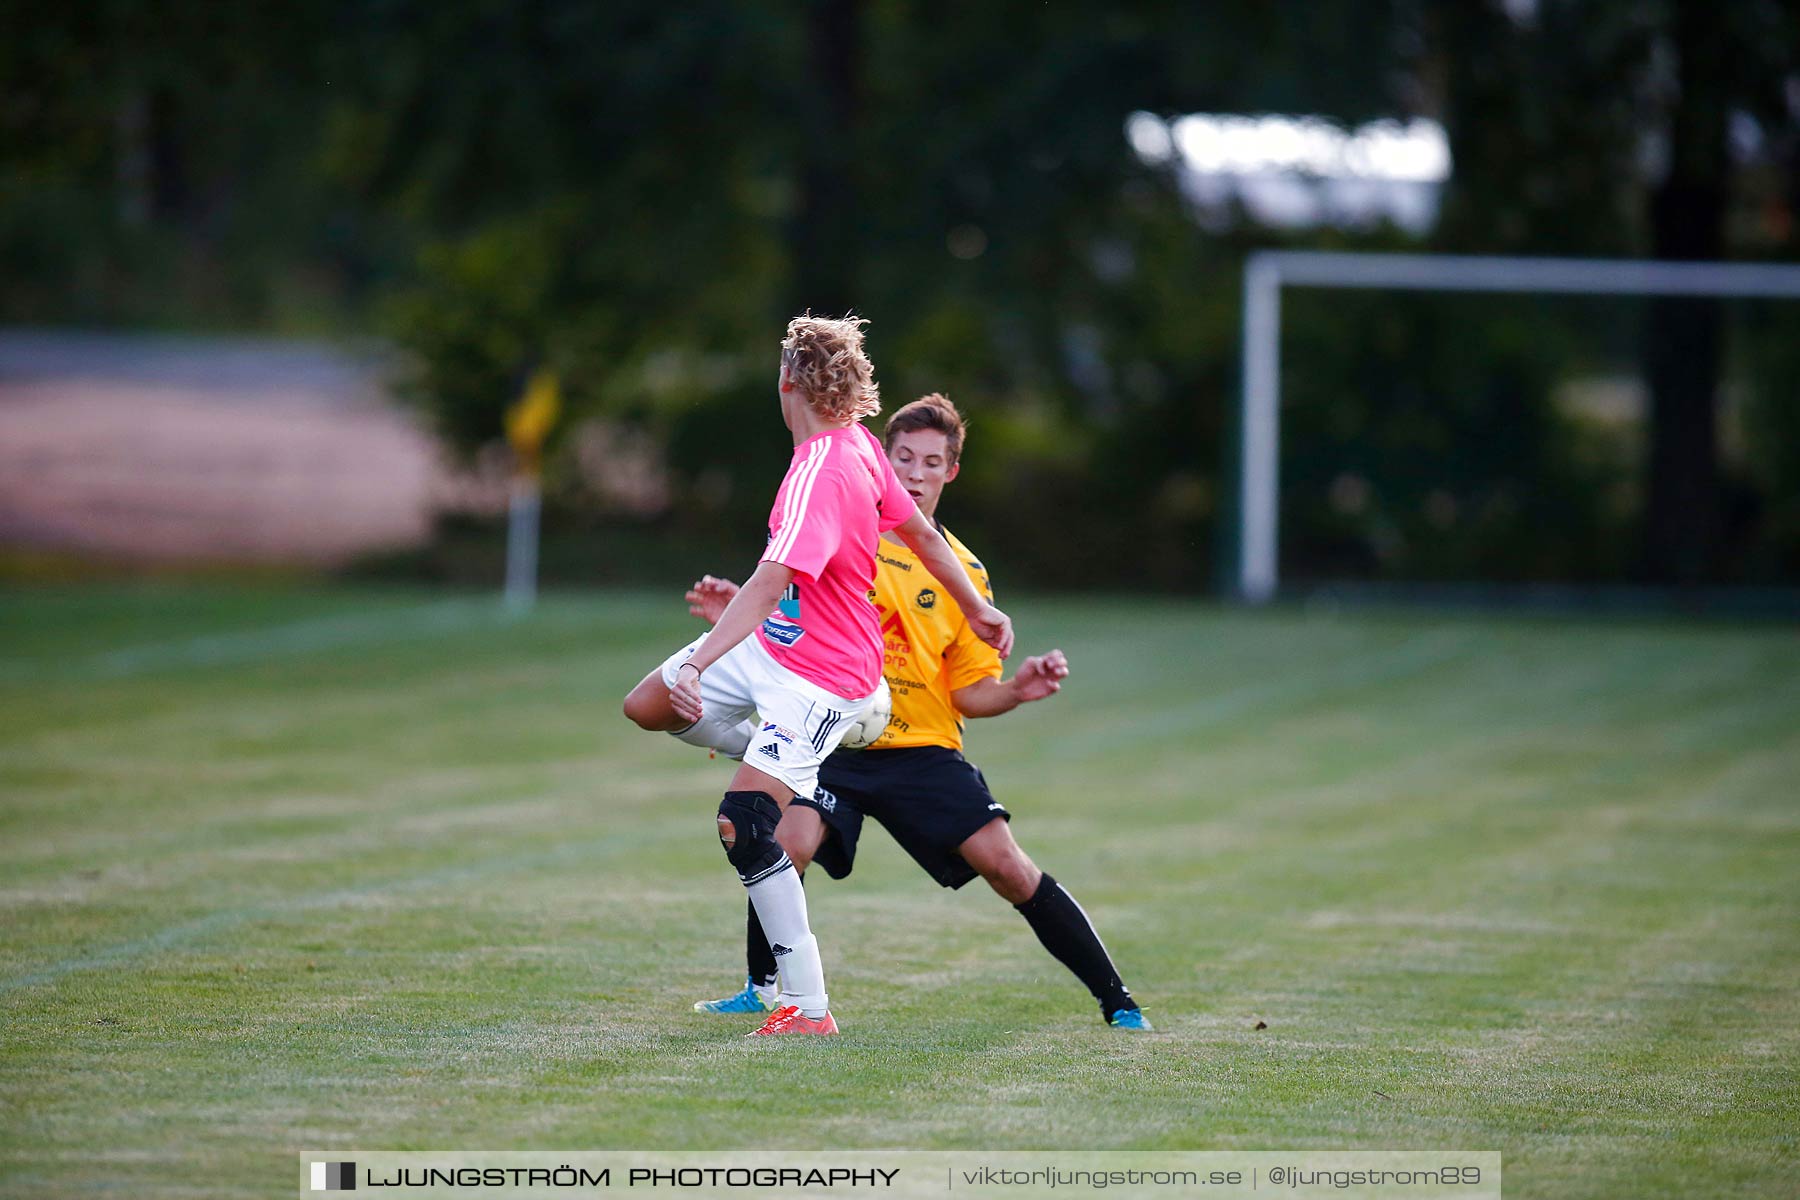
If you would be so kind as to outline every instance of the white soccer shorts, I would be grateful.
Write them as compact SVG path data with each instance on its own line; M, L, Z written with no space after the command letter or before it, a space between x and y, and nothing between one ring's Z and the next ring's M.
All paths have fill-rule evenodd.
M874 703L880 691L859 700L847 700L807 680L775 661L753 632L702 674L700 684L705 723L727 730L747 718L760 714L757 728L742 756L745 763L781 780L796 796L813 797L820 765ZM663 662L661 673L666 685L673 687L679 666L694 654L705 639L704 634Z

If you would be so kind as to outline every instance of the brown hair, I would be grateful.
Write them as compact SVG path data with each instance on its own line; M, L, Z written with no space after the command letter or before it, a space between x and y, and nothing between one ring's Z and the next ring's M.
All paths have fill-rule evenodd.
M809 312L790 321L782 345L782 359L790 378L816 414L831 420L860 420L880 413L879 388L873 377L873 368L864 350L862 326L869 322L850 313L841 319L814 317Z
M934 430L945 434L948 460L951 465L959 460L966 429L965 420L950 400L940 393L931 393L902 407L889 417L884 429L884 444L890 448L896 435L923 430Z

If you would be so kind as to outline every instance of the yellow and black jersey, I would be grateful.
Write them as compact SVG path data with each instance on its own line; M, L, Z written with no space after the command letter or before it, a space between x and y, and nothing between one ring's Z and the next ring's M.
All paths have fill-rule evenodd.
M952 692L986 677L1000 678L1003 668L998 652L977 638L959 606L938 584L919 558L908 548L884 538L878 543L875 585L869 597L879 611L883 644L883 672L892 693L893 715L885 733L869 748L884 749L924 746L962 747L963 721L952 701ZM982 595L991 602L992 591L986 569L952 534L938 527Z

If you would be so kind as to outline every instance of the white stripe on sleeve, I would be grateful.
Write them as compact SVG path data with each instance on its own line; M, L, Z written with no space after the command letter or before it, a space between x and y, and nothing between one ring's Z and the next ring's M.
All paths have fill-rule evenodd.
M787 481L787 490L782 499L782 511L780 527L765 552L765 556L773 552L777 543L793 528L796 520L796 510L803 478L819 456L822 443L816 443L798 467L793 468Z
M810 456L796 480L796 487L790 491L790 500L794 500L793 491L799 492L797 503L793 503L791 518L784 514L784 527L775 544L765 553L764 558L780 562L792 550L805 519L815 483L828 459L830 444L829 440L820 442L819 447L823 452Z

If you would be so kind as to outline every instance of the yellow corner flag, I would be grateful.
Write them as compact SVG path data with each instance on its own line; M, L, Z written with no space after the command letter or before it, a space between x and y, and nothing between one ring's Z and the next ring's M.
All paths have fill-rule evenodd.
M543 444L560 413L560 383L556 373L544 367L532 373L521 397L505 413L505 429L509 441L527 470L535 474Z

